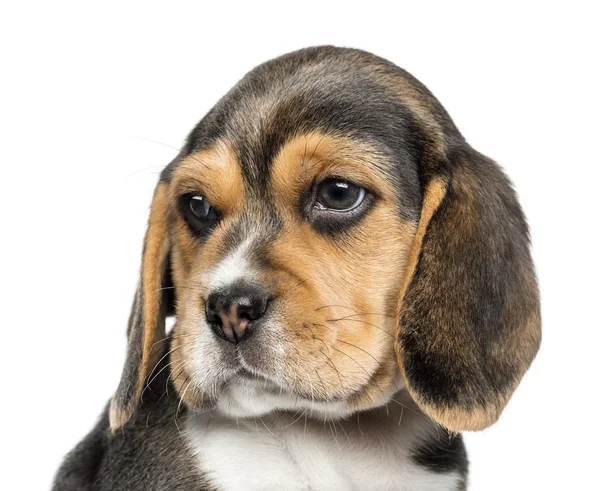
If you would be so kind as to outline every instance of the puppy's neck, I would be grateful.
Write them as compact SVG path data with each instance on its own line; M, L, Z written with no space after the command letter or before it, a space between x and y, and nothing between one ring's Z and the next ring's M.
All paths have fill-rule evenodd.
M251 418L263 418L268 415L273 418L280 413L280 419L287 420L288 413L307 419L315 419L321 422L334 422L348 419L349 415L359 412L366 412L372 409L385 407L389 404L400 404L397 400L397 396L405 394L406 390L398 369L387 389L378 391L374 394L357 392L354 397L347 400L332 400L326 401L298 396L268 381L250 378L240 378L224 387L219 394L215 410L222 415L237 420ZM407 395L402 397L405 401L401 406L409 405L418 410ZM388 407L386 414L390 412Z
M436 475L414 462L410 453L439 435L439 428L418 410L405 390L401 390L384 406L356 413L345 418L329 419L311 416L309 409L295 412L276 411L260 417L244 418L227 417L217 410L199 414L189 413L182 432L187 443L195 454L200 470L212 477L219 486L225 489L404 489L407 483L422 482L424 486L417 489L455 489L461 478L458 472ZM370 476L367 483L364 476Z

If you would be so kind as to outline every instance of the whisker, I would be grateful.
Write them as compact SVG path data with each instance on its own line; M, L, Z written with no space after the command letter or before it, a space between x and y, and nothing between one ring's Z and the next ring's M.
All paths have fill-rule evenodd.
M344 433L347 439L348 443L350 443L350 440L348 435L344 428L344 421L340 421L340 427Z
M369 315L378 316L382 316L388 318L395 318L395 316L387 314L381 313L377 313L367 312L365 313L358 313L352 314L342 317L335 319L336 321L338 320L342 320L360 316L371 316Z
M326 308L332 308L334 307L343 308L354 311L354 309L350 307L344 305L332 304L330 305L324 305L314 310L316 312Z
M344 341L340 339L337 339L337 342L340 342L353 347L363 352L369 356L379 365L381 365L381 362L371 354L367 351L360 347L354 344ZM400 389L394 378L393 374L392 374L387 370L386 369L386 373L390 378L396 389L396 391L399 391Z
M364 324L375 328L380 330L387 335L393 338L395 338L395 336L380 326L358 319L353 319L347 318L349 319L340 318L342 319L327 319L326 322L336 322L344 320L348 322L356 322Z
M284 442L281 438L277 437L268 427L265 423L263 419L261 417L260 420L263 425L272 436L278 440L282 442Z
M342 452L341 445L340 447L339 442L337 438L337 432L334 419L330 419L329 422L330 427L332 427L332 436L333 436L339 451ZM333 429L334 431L335 429L335 435L334 433Z
M184 373L185 366L185 361L183 361L174 369L180 369L178 373L175 378L172 377L173 373L173 370L167 379L165 383L165 393L167 394L169 393L168 386L170 380L173 384L173 386L180 376ZM184 382L185 384L185 379Z
M356 419L357 425L358 428L360 433L364 436L365 435L360 426L360 412L358 412L357 415Z
M401 405L401 414L398 422L398 426L400 426L403 418L404 411L404 407L405 406Z
M339 352L344 355L346 356L356 363L365 373L369 378L370 379L372 379L372 374L367 371L362 364L361 364L355 359L354 358L343 351L338 349L333 346L332 345L332 349ZM373 379L373 381L383 396L385 396L385 393L381 388L377 381Z
M181 436L181 432L177 420L178 422L178 417L184 397L188 389L192 383L192 381L189 381L183 392L178 404L175 414L174 422Z
M178 346L170 350L158 360L150 374L148 375L148 379L150 379L158 366L162 361L165 357L166 357L171 353L175 351L180 347ZM143 395L146 389L148 389L150 384L150 380L149 382L147 382L140 396L140 400L143 404ZM164 368L160 370L162 371Z
M151 384L164 370L172 365L172 362L169 362L162 368L156 374L153 378L148 381L144 390L147 388L149 388Z
M330 357L321 350L320 352L328 359L331 364L332 367L338 376L340 382L340 386L344 389L344 385L342 381L342 377L339 371L333 362Z
M160 174L163 168L164 168L164 164L159 166L152 166L139 169L129 174L124 177L124 181L134 176L135 175L143 173L152 174ZM159 169L156 171L150 172L146 172L150 170L151 169Z
M162 287L155 290L155 292L158 292L168 290L172 290L177 288L193 290L193 291L197 291L204 288L202 288L198 283L198 286L191 287L189 286L180 285L179 287L172 286Z
M304 412L300 414L300 416L293 421L287 425L280 428L282 430L287 428L291 426L303 417L303 416L306 412L306 410L304 410Z
M141 136L133 136L133 138L142 140L164 146L171 149L175 150L180 153L181 149L162 142L149 138Z
M415 414L423 414L418 411L400 402L395 399L392 398L388 401L395 403L399 405L404 409L406 409L414 413Z

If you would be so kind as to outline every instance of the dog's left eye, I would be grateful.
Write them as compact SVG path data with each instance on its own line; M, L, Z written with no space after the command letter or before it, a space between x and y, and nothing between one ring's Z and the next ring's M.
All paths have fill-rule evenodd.
M214 211L212 207L208 201L205 196L199 195L191 195L189 198L189 207L195 217L202 219L208 219Z
M349 182L339 179L328 179L319 184L317 189L315 207L324 210L331 210L341 212L349 211L359 206L363 201L366 194L365 189Z
M192 229L203 234L209 230L219 222L219 215L217 211L210 203L205 196L193 193L183 195L180 199L180 206L183 214Z

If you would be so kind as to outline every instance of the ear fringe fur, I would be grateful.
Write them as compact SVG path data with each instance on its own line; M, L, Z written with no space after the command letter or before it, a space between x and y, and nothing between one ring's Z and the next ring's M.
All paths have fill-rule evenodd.
M480 430L489 426L497 420L535 355L540 342L541 333L537 285L530 256L527 226L509 181L495 163L471 149L463 148L454 157L451 177L436 176L426 185L422 210L399 299L397 313L398 322L395 348L402 376L410 394L423 411L439 424L452 431Z
M165 277L165 271L170 249L168 234L168 217L167 184L159 182L154 194L144 246L140 283L133 304L128 329L128 351L119 387L111 400L109 415L110 427L113 432L120 428L131 418L141 396L148 373L160 357L162 350L156 348L156 341L165 337L165 307L161 288Z

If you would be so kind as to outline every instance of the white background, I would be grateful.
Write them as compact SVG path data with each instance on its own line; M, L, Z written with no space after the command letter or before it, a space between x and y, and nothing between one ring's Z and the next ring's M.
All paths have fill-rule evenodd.
M221 2L156 5L152 3L56 2L4 2L0 12L0 295L4 317L2 328L0 460L2 490L47 489L63 455L89 430L118 383L125 346L125 326L137 276L143 235L151 194L160 169L175 155L187 132L238 79L254 66L277 55L309 45L332 44L362 48L389 59L411 72L434 92L474 147L498 161L513 179L530 222L543 303L544 337L541 352L496 427L466 437L471 463L471 490L597 489L598 448L599 263L598 218L599 169L598 145L600 104L598 16L590 3L490 3L375 2L285 2L269 5L249 1L237 6Z

